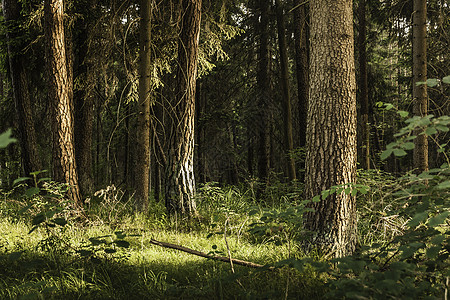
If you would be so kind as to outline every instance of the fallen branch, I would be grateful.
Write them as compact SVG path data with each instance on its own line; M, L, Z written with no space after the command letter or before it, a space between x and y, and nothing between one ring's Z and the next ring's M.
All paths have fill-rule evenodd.
M221 261L230 263L230 258L226 257L209 255L209 254L199 251L184 247L179 245L163 242L158 241L151 238L150 242L151 244L160 246L166 248L174 249L195 255L202 257ZM231 262L235 264L244 266L252 268L262 268L266 266L255 263L231 258ZM273 267L269 267L268 269L273 269Z

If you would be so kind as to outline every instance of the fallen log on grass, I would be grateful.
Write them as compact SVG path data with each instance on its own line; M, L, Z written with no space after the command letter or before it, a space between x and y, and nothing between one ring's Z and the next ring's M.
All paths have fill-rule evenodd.
M215 260L231 263L252 268L262 268L266 266L262 265L255 263L237 259L229 258L230 257L216 256L210 255L206 253L178 245L165 242L162 242L152 239L150 241L151 244L161 246L161 247L173 249L181 251L202 257ZM267 267L268 269L272 269L274 267Z

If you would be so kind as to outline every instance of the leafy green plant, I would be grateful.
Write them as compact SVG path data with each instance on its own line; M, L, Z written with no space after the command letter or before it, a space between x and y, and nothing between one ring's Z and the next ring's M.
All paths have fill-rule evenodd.
M17 140L11 137L12 133L12 131L13 130L9 129L7 131L1 134L0 135L0 148L5 148L10 144L16 142Z

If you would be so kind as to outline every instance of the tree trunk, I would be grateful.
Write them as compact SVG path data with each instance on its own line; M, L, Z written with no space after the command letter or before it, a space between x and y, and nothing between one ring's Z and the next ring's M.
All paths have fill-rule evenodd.
M293 133L292 118L291 99L289 85L289 71L286 39L285 35L284 12L279 0L275 0L277 19L278 38L280 54L281 76L281 83L283 94L282 106L283 108L284 132L284 147L286 151L288 175L289 180L291 181L296 179L296 175L295 162L291 154L293 150Z
M75 13L80 13L83 17L78 18L74 26L73 34L74 56L74 67L73 74L74 80L80 83L75 87L74 94L74 113L75 151L79 174L79 183L81 192L84 196L94 192L94 184L92 164L92 146L94 118L94 98L92 86L95 79L92 78L93 71L88 59L89 43L88 37L90 32L89 27L92 19L88 16L96 7L96 1L90 0L87 4L77 1L75 5Z
M416 82L426 82L427 78L427 39L426 41L427 27L426 23L427 19L427 5L426 0L414 0L413 27L413 107L414 115L423 117L427 115L428 111L427 85L423 84L418 86ZM420 135L422 131L421 129L414 134L418 137L414 140L415 146L413 154L414 167L418 173L428 170L428 140L425 134Z
M353 23L352 0L337 0L332 2L325 0L310 1L311 25L311 44L310 81L307 135L306 184L305 188L307 200L324 190L336 185L354 183L356 178L356 88L354 68ZM329 251L336 257L349 255L354 251L356 244L356 206L354 197L345 193L331 195L325 199L313 204L314 212L306 214L306 226L313 234L313 242L324 251Z
M295 61L296 65L297 80L298 100L299 124L299 146L303 148L306 144L307 111L308 97L309 78L308 69L308 60L307 27L307 14L306 3L302 0L294 0L294 29L295 49L296 57Z
M258 96L258 103L260 115L259 118L260 123L257 126L259 138L258 157L258 176L263 184L267 184L270 167L270 130L269 113L270 91L270 84L269 71L270 67L269 46L269 2L266 0L259 0L260 17L260 21L258 26L259 30L260 45L259 46L259 67L257 76Z
M21 149L22 164L24 176L28 176L32 172L42 170L41 161L39 156L36 136L31 103L31 97L29 91L29 79L25 68L26 58L23 52L26 45L22 40L22 35L20 15L21 7L17 0L3 0L3 12L7 28L6 35L7 35L8 53L11 81L15 106L19 135L19 141Z
M44 18L45 22L44 26L46 42L46 52L48 75L48 96L51 103L53 144L52 155L52 174L55 181L61 182L69 184L68 196L73 202L75 206L82 207L82 204L79 190L76 164L75 160L74 145L73 108L73 102L70 96L68 75L64 34L64 26L63 19L64 9L62 0L45 0L44 5Z
M78 1L75 2L75 13L83 15L77 19L73 29L74 63L73 77L78 83L75 87L74 93L75 141L75 155L78 167L78 175L81 194L86 195L94 193L94 182L92 164L92 143L94 128L94 102L93 87L95 80L93 77L94 71L91 63L88 58L90 26L92 23L92 17L90 17L92 10L96 9L96 1L92 0L85 3Z
M150 153L150 117L151 95L151 63L150 59L151 53L151 25L152 3L148 0L140 0L140 50L139 54L140 58L139 73L139 97L137 121L137 156L139 161L136 166L135 178L136 190L135 198L136 200L136 209L145 212L148 208L149 195Z
M360 0L358 9L359 17L359 33L358 37L359 59L359 87L360 105L361 139L362 167L366 169L370 169L370 137L369 114L368 82L366 40L366 0Z
M172 213L177 212L183 214L196 214L196 204L193 196L195 192L194 165L194 141L195 95L197 71L198 50L200 29L201 11L201 0L182 0L181 3L182 14L180 36L178 44L178 59L177 82L175 96L172 100L171 107L173 123L169 144L169 154L168 156L166 189L165 193L167 210Z

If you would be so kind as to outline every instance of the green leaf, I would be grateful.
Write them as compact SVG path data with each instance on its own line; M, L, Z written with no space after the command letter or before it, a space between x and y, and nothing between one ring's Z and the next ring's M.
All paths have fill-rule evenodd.
M39 214L35 216L32 220L32 225L38 225L43 222L44 222L46 218L44 214Z
M450 180L448 180L443 182L442 182L438 184L436 188L439 189L450 189Z
M67 224L67 220L63 218L56 218L50 221L60 226L65 226Z
M450 84L450 75L445 77L442 79L442 81L443 83Z
M30 198L39 193L40 191L40 189L36 187L32 187L28 189L27 189L25 193L25 195L29 198Z
M436 128L434 127L428 127L425 129L425 133L428 135L433 135L437 133L438 132Z
M123 231L118 231L116 232L115 233L115 234L118 239L122 239L126 237L126 234L123 233Z
M426 86L433 87L434 87L438 85L439 84L439 80L434 78L432 79L427 79L426 84L428 85Z
M35 171L30 173L30 175L35 176L40 175L38 174L49 172L46 170L41 170L39 171Z
M394 149L388 149L384 151L383 151L380 157L381 160L385 160L392 154L393 150Z
M395 148L397 149L393 149L393 151L394 155L398 157L407 155L406 151L402 150L404 149Z
M428 248L426 252L426 256L431 259L433 259L437 258L442 247L440 246L434 246L429 248Z
M414 149L415 145L413 142L407 142L403 144L402 147L402 148L406 150L410 150Z
M448 132L450 130L448 126L447 125L437 124L435 125L437 126L435 126L437 130L444 132Z
M9 129L4 132L5 133L0 134L0 148L5 148L11 143L13 143L17 141L16 139L12 138L11 139L12 131L13 130Z
M321 192L322 196L322 199L326 199L330 194L330 190L325 190Z
M436 216L429 219L428 224L431 227L435 227L444 223L447 218L450 214L449 210L444 212Z
M385 103L385 108L386 110L390 110L394 107L393 104L389 103L387 103L386 105Z
M107 253L110 254L118 252L116 250L111 248L108 248L104 250L106 254Z
M402 111L400 110L396 112L399 114L402 118L403 116L403 118L408 116L409 114L410 113L406 111Z
M416 86L424 85L428 83L424 82L420 81L421 82L416 82Z
M13 185L17 185L16 184L24 181L31 180L31 178L29 177L22 177L18 178L13 181Z
M320 195L316 195L318 196L313 197L312 202L320 202Z
M412 227L410 228L414 228L416 227L422 222L426 219L428 218L428 211L424 211L424 212L419 213L414 216L408 223L408 226Z
M38 179L38 183L49 181L52 179L49 177L44 177L46 178L42 178Z

